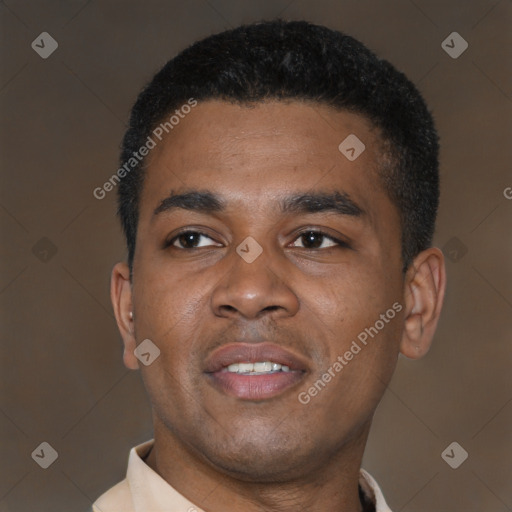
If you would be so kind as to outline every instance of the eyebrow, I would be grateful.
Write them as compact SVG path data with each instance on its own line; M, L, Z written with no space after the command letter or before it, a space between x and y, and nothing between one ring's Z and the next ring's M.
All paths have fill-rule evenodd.
M280 209L282 213L309 213L326 212L346 216L361 217L366 213L360 206L351 199L347 193L336 191L334 192L323 192L293 195L286 197L280 202Z
M279 201L278 207L282 214L333 213L339 215L355 217L361 217L367 213L344 192L335 191L333 192L320 192L290 195L283 198ZM153 217L165 212L170 212L177 209L182 209L206 214L221 213L227 209L227 202L219 195L208 190L191 190L183 193L177 194L172 192L169 196L163 199L153 212Z
M216 212L223 212L226 208L226 203L220 196L209 191L193 190L178 194L171 192L169 196L162 200L158 207L153 212L154 216L164 212L169 212L178 208L208 214Z

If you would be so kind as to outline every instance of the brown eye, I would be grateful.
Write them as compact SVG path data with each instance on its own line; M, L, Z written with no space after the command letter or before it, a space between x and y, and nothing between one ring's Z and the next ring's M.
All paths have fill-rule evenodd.
M213 244L204 243L199 246L200 239L208 239L213 240L209 236L203 233L196 231L184 231L174 237L165 244L166 247L172 246L178 249L189 249L189 250L208 246Z
M301 247L314 250L317 249L323 249L337 246L348 247L347 244L328 235L320 231L312 230L301 232L296 240L300 240L303 246L297 245L292 245L295 247Z

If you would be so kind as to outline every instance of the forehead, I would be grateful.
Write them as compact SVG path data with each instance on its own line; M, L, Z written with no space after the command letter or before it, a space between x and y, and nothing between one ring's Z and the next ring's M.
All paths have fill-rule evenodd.
M386 195L379 183L377 173L382 163L381 139L378 132L368 120L358 114L337 111L327 106L309 102L291 102L271 101L250 106L233 104L221 101L200 102L165 135L147 157L146 174L141 200L140 220L146 219L162 199L172 191L205 188L216 191L227 199L228 203L242 207L250 201L253 209L259 205L266 210L272 198L282 197L287 192L336 190L349 195L372 215L376 201L386 200ZM346 157L353 156L352 146L358 153L364 145L364 150L354 161Z

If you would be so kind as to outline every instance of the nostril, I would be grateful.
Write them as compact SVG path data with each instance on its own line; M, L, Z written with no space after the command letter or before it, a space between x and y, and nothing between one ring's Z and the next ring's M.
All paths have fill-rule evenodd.
M235 312L237 311L236 308L230 305L224 305L220 308L231 312Z

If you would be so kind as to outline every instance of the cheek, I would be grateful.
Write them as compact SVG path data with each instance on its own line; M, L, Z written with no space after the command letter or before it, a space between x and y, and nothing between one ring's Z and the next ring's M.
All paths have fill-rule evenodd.
M374 325L374 321L369 327L353 330L355 334L342 339L338 339L326 364L311 381L313 387L320 378L330 381L314 405L322 407L333 415L332 420L344 424L349 417L361 422L366 421L379 402L392 376L397 363L398 349L396 341L398 331L397 327L398 323L396 318L385 325L381 330L369 331ZM348 332L345 328L340 332Z
M138 337L142 336L157 339L166 338L181 325L188 325L190 330L200 317L200 310L204 305L208 295L207 288L204 283L198 284L168 269L161 271L155 266L155 270L150 273L139 272L137 283L134 284L134 305L138 320L136 325Z
M350 382L359 382L368 371L379 374L385 381L395 367L401 331L401 313L392 307L395 303L396 308L401 309L401 305L396 301L400 296L400 287L396 278L385 273L382 269L376 268L372 271L368 271L368 267L358 269L354 265L351 269L343 270L322 281L321 285L312 281L306 296L308 315L327 337L326 347L327 353L323 364L332 365L338 357L351 350L357 354L347 354L350 359L350 368L342 373L351 375Z
M141 368L143 379L154 404L168 403L171 408L173 403L180 402L180 387L191 388L191 380L197 372L193 371L198 361L191 347L195 347L195 342L201 335L200 325L204 314L205 301L208 296L203 289L197 289L192 286L187 286L174 276L157 273L150 275L140 272L139 277L140 286L134 286L134 299L136 315L135 331L137 342L149 338L160 350L160 356L149 366Z
M303 296L305 302L314 315L317 315L330 325L338 329L342 326L346 335L349 328L352 335L352 328L363 327L371 320L375 321L380 313L384 311L389 300L383 285L375 280L372 275L364 272L354 266L353 267L334 270L329 276L321 280L311 281ZM342 332L338 330L334 332Z

